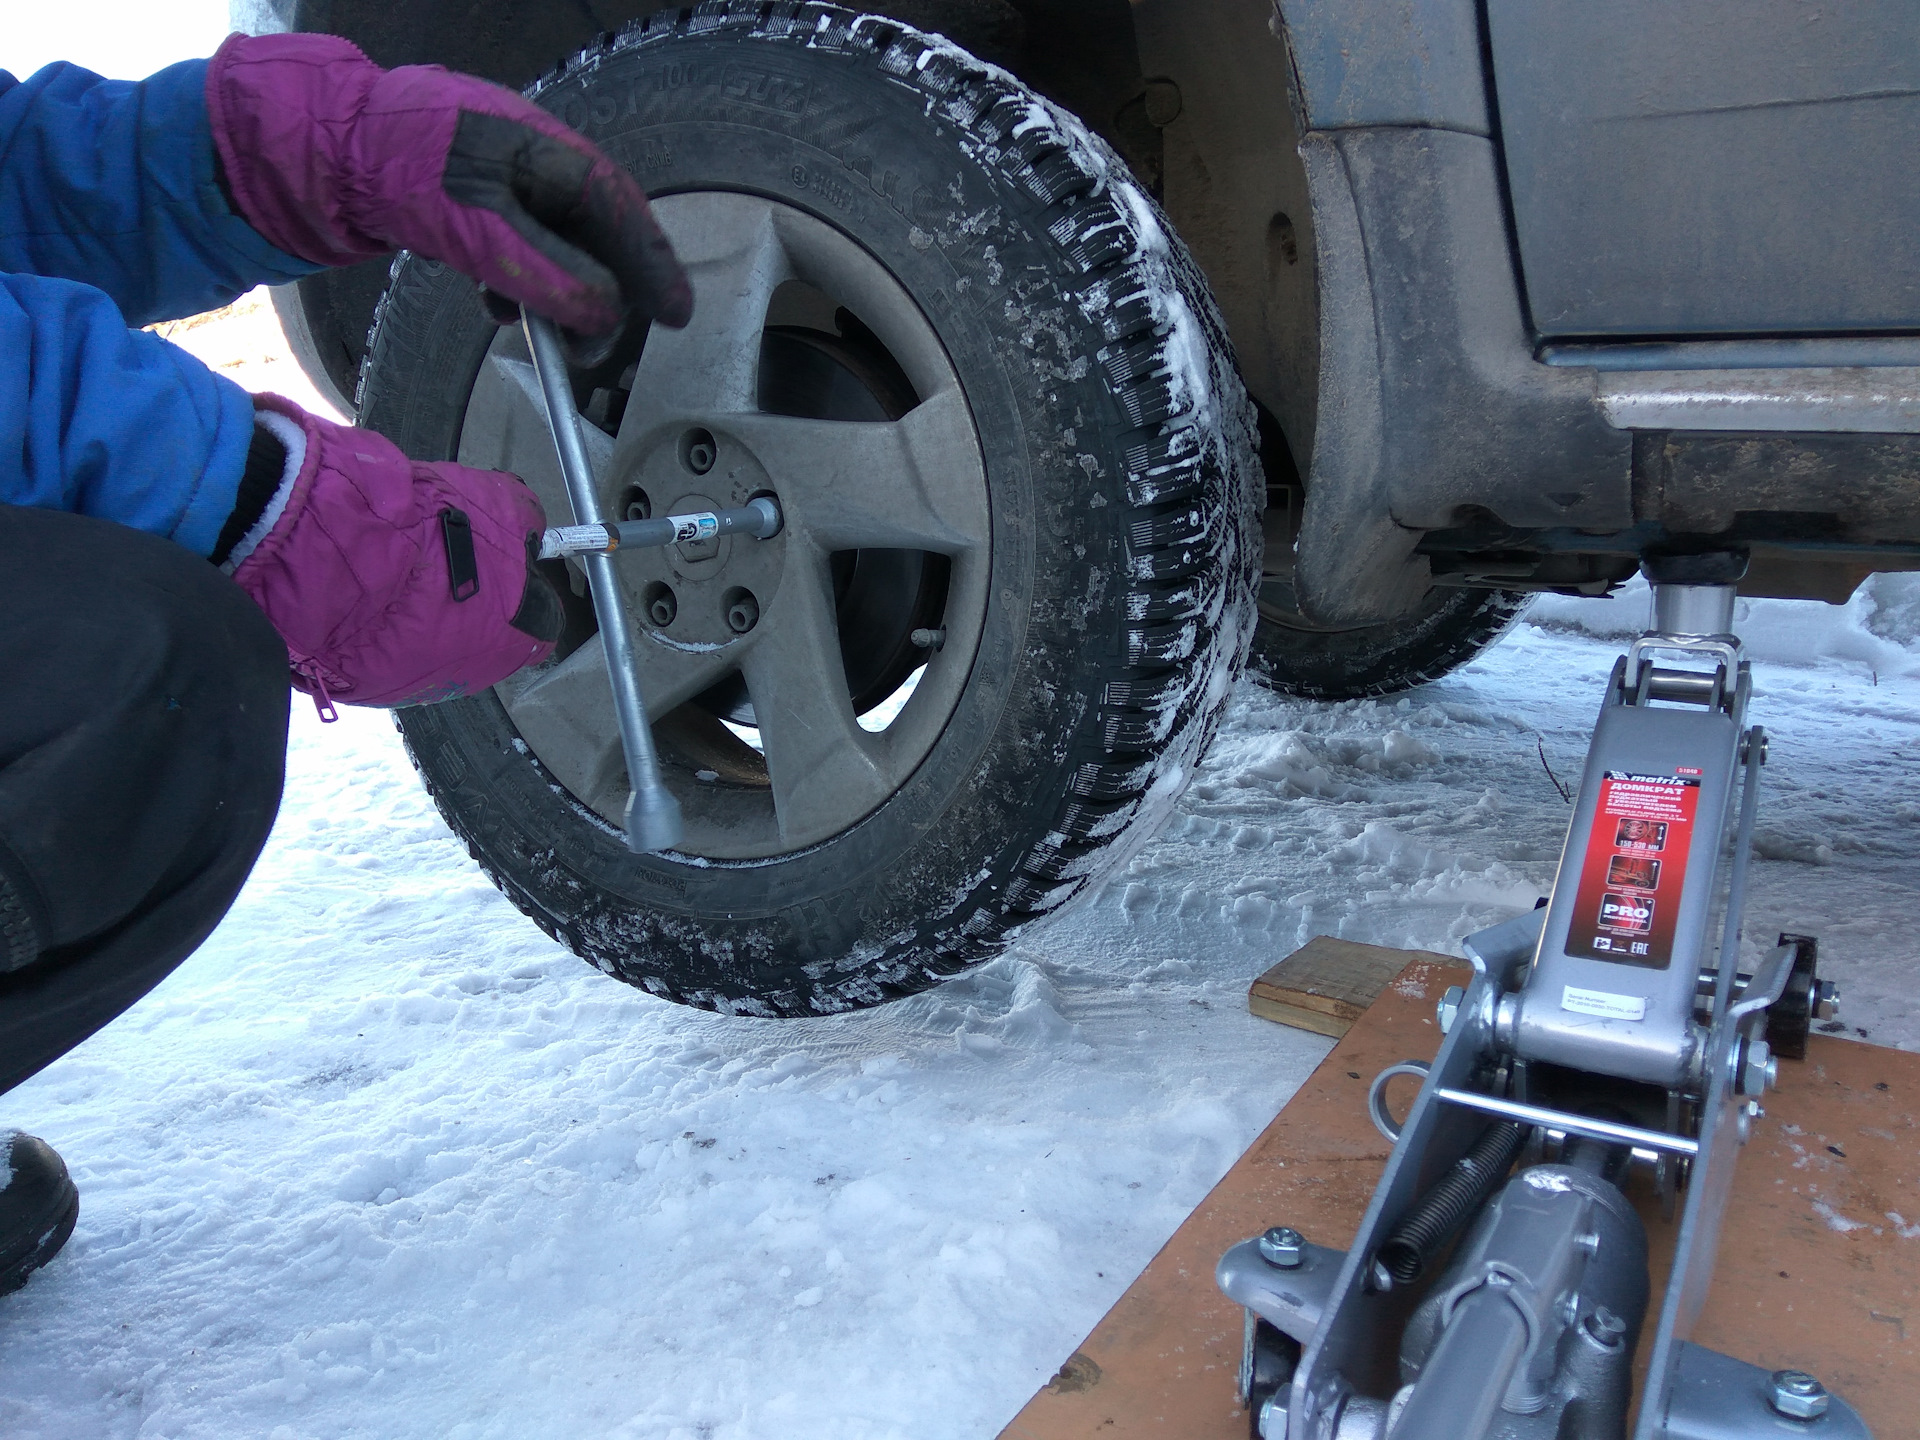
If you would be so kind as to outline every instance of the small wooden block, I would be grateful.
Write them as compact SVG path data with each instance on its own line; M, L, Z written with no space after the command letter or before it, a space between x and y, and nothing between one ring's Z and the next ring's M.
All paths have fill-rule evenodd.
M1429 952L1405 951L1324 936L1316 937L1258 977L1249 990L1249 1010L1255 1016L1335 1038L1342 1036L1413 959L1420 958L1455 967L1463 963L1459 959Z

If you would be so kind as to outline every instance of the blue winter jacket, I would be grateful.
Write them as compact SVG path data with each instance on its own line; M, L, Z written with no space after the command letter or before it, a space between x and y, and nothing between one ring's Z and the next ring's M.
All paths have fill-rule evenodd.
M234 212L220 190L204 93L205 60L171 66L142 82L109 81L67 63L49 66L23 82L0 70L0 503L60 509L119 521L208 555L231 511L253 428L249 394L154 334L128 328L217 308L258 284L293 280L318 268L275 249Z

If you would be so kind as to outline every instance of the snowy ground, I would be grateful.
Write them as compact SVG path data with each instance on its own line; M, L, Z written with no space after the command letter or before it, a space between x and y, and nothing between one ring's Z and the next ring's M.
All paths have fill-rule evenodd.
M1315 932L1438 950L1529 905L1549 880L1569 812L1541 760L1571 784L1616 642L1586 632L1636 628L1644 608L1630 601L1540 606L1538 620L1453 677L1391 704L1309 705L1243 686L1203 771L1169 828L1093 901L968 978L880 1011L808 1023L734 1020L675 1008L610 981L553 945L495 893L433 813L384 715L350 712L329 728L297 705L288 794L268 852L232 915L200 953L118 1023L4 1099L0 1121L44 1135L66 1155L84 1192L79 1229L64 1255L0 1308L0 1434L20 1440L621 1437L625 1440L947 1440L992 1436L1063 1359L1319 1059L1325 1043L1245 1014L1249 977ZM1920 822L1920 587L1882 581L1846 611L1762 603L1747 624L1761 658L1756 718L1774 732L1750 934L1791 926L1819 934L1852 1022L1870 1040L1920 1050L1915 822Z

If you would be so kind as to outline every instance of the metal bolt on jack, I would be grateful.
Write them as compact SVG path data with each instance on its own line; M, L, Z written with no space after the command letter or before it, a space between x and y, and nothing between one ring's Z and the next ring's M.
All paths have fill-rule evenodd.
M1262 1259L1277 1268L1290 1269L1300 1267L1304 1257L1304 1237L1291 1227L1278 1226L1267 1229L1259 1238L1258 1246Z
M1798 1370L1781 1370L1772 1373L1769 1400L1775 1412L1798 1421L1815 1419L1825 1414L1829 1407L1829 1395L1824 1386L1816 1377Z
M1766 1094L1777 1085L1778 1064L1767 1041L1756 1038L1746 1043L1742 1050L1739 1063L1736 1088L1741 1095L1758 1096Z
M1832 1021L1839 1013L1840 993L1833 981L1819 981L1815 1001L1815 1018L1822 1021Z
M1583 1322L1583 1327L1588 1336L1597 1344L1608 1349L1616 1348L1622 1344L1628 1327L1626 1321L1604 1306L1600 1306L1588 1314Z
M1289 1428L1288 1406L1290 1402L1290 1388L1285 1386L1264 1401L1258 1417L1258 1432L1263 1440L1287 1440Z

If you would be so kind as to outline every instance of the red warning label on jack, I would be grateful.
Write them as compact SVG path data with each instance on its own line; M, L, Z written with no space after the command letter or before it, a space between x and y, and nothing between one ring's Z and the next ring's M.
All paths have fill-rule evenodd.
M1567 953L1664 969L1670 962L1677 911L1684 881L1700 786L1697 774L1652 775L1610 770L1604 775L1577 891L1567 945Z

